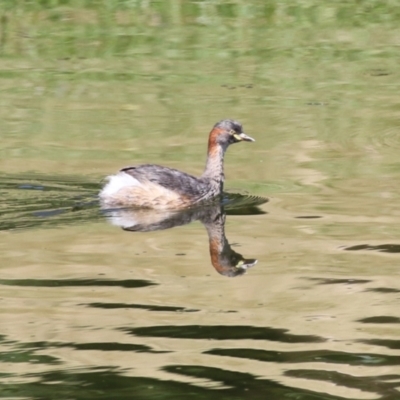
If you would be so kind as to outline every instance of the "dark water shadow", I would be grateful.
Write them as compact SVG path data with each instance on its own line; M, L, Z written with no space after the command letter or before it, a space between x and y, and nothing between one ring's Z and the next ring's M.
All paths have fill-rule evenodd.
M140 309L152 312L180 312L184 313L193 312L199 312L199 309L190 309L183 307L167 306L140 304L115 303L103 303L97 302L99 303L93 303L81 304L81 305L94 308L107 309Z
M376 316L374 317L370 317L361 319L356 322L358 322L370 324L398 324L400 323L400 319L399 317L387 316Z
M357 342L371 345L385 347L388 349L400 350L400 340L394 339L358 339Z
M1 373L0 377L9 379L2 382L0 398L15 398L52 399L57 392L57 399L146 399L209 399L216 398L226 400L247 398L256 399L269 399L293 398L305 400L327 399L332 400L341 400L342 398L284 385L255 375L202 365L169 365L162 366L163 371L171 374L170 380L140 377L140 368L137 371L139 376L126 376L123 370L106 365L90 368L61 369L37 373L33 372L23 374ZM15 345L12 349L0 353L0 361L11 363L29 362L33 365L39 364L56 366L62 364L62 360L55 357L43 356L36 353L53 348L70 348L76 351L128 352L132 358L132 362L135 366L136 354L144 353L149 355L167 353L171 352L154 350L149 346L140 344L107 342L79 343L57 342L35 342L19 343L15 341L8 341L3 337L3 345ZM190 378L190 382L179 382L179 376ZM204 382L213 383L212 387L199 384ZM12 379L17 377L18 381L14 383Z
M13 383L14 373L2 373L0 377L8 378L10 383L5 380L2 384L1 398L19 397L37 399L55 398L53 393L57 393L57 399L109 399L111 394L113 399L175 399L180 398L209 399L213 398L224 399L271 399L294 398L304 400L343 400L343 397L331 395L285 385L250 373L245 373L205 365L167 364L160 369L171 374L171 380L165 380L136 376L126 376L123 370L106 365L93 368L55 370L48 372L18 374L18 383ZM398 365L399 357L395 356L337 352L324 350L284 352L234 348L236 349L213 349L202 353L211 355L250 359L265 362L284 363L288 364L284 375L294 378L329 382L341 387L361 390L389 400L398 400L397 388L400 375L382 375L356 376L323 368L319 369L289 369L291 363L328 363L370 367L386 365ZM55 357L39 355L35 352L55 348L70 348L78 351L129 352L135 365L135 354L141 353L156 354L171 352L155 350L146 345L130 343L104 342L82 343L54 342L35 342L19 343L15 341L8 341L2 336L2 345L14 345L13 350L0 352L0 361L11 363L28 362L32 364L57 365L62 364L62 360ZM173 375L189 378L190 383L181 382L177 379L173 379ZM196 382L213 383L212 387L195 384ZM253 334L249 336L260 339L265 334L257 335ZM231 339L227 334L223 333L224 338Z
M109 351L126 351L140 353L168 353L171 351L158 351L153 349L149 346L141 344L124 343L116 342L104 342L82 343L63 342L41 341L39 342L26 342L21 343L15 342L14 348L15 352L7 352L10 354L23 354L23 352L29 353L30 356L35 355L34 351L55 348L69 348L77 350ZM44 359L42 363L48 363ZM1 358L1 352L0 354L0 360Z
M24 287L110 287L133 288L138 288L156 285L157 284L147 280L132 279L124 280L89 279L0 279L0 285Z
M399 393L397 389L399 383L400 375L378 375L362 376L360 377L335 371L327 370L300 369L286 371L285 374L287 376L316 381L320 381L351 389L357 389L365 392L374 394L377 398L387 400L399 400ZM319 397L322 399L326 397Z
M356 245L348 247L345 247L344 250L349 251L374 251L386 253L390 253L395 254L400 253L400 244L390 244L374 245L363 244L359 245Z
M286 329L273 328L269 327L260 327L241 325L184 325L180 326L164 325L162 326L156 326L133 328L119 328L123 331L135 336L144 337L160 337L185 339L230 340L262 340L286 343L321 343L327 340L323 338L315 335L298 335L289 333Z
M37 399L51 399L57 392L57 399L147 399L209 399L213 398L224 399L240 399L244 398L261 399L268 398L272 399L291 398L309 400L326 399L339 400L343 398L293 387L288 387L269 379L261 378L255 374L238 372L227 369L215 368L211 366L170 364L162 367L162 370L171 374L171 380L152 378L140 377L140 368L137 371L139 376L126 376L123 370L105 365L92 368L78 369L64 369L47 372L19 374L17 383L13 383L11 379L18 375L11 373L2 373L1 377L9 378L10 382L3 382L0 398L19 397ZM33 342L21 343L14 341L8 341L4 335L2 345L14 346L9 351L0 353L0 361L12 363L27 362L34 364L53 365L62 364L62 360L56 357L44 356L36 353L53 348L70 348L76 351L128 352L131 356L133 365L135 365L135 354L144 353L149 355L167 353L171 351L157 351L146 345L130 343L106 342L80 343L58 342ZM178 376L183 376L190 379L189 383L179 382ZM200 382L213 383L212 387L197 384Z
M255 349L237 348L232 349L213 349L205 352L205 354L209 354L227 357L231 357L255 360L264 362L283 363L287 364L298 363L304 363L309 362L316 363L341 364L356 366L365 366L369 367L384 366L395 366L400 365L400 356L395 356L370 353L356 353L325 350L299 351L286 352L278 351L271 351Z
M369 288L364 291L369 292L373 292L386 294L395 293L400 293L400 289L395 288L391 288L379 287L377 288Z
M51 399L68 400L72 399L81 400L99 399L132 400L164 399L168 400L187 399L205 400L210 399L228 400L251 399L269 399L328 400L343 400L343 398L326 394L318 393L305 389L287 387L273 380L261 379L255 375L237 372L210 367L186 365L171 365L161 368L165 371L177 376L181 375L201 382L213 382L217 384L216 389L202 386L191 383L179 382L175 380L161 380L154 378L126 376L116 368L110 367L105 365L94 368L67 370L59 370L37 374L33 373L26 376L30 381L25 382L21 379L16 383L2 383L2 393L0 397L9 398Z
M354 279L348 278L350 279L330 278L309 277L305 277L307 278L302 278L304 279L316 282L317 285L341 285L346 284L350 285L357 284L365 284L371 282L371 280L361 279Z

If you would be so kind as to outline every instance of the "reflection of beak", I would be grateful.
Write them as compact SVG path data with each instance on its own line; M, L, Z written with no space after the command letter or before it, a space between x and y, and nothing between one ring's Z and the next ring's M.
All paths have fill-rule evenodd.
M257 264L258 260L256 259L244 259L240 261L239 262L236 266L236 268L244 269L245 270L252 267Z
M234 134L235 139L239 141L244 141L253 142L256 140L251 137L242 132L243 133L238 134Z

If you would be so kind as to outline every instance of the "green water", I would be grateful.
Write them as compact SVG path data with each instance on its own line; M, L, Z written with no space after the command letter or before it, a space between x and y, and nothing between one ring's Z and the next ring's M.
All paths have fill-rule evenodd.
M0 269L0 399L274 399L373 399L396 400L400 397L399 274L400 195L399 74L400 9L396 1L250 1L4 0L0 4ZM267 203L249 201L204 215L167 216L172 229L129 232L129 225L138 215L106 214L99 209L96 198L104 177L127 165L157 163L199 175L204 168L207 134L215 122L225 118L238 119L256 143L235 145L227 152L225 168L227 192L269 198ZM239 258L259 261L243 275L228 279L212 262L206 228L224 233L228 245L218 257L236 271ZM167 223L159 216L139 215L165 227Z

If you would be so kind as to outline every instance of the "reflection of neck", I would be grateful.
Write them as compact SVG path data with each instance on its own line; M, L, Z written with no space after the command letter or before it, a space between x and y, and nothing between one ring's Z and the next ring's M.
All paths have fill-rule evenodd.
M225 254L230 251L230 247L226 239L224 229L225 219L225 215L221 212L216 215L212 215L209 221L204 222L205 227L207 231L209 239L209 246L211 261L213 266L219 273L224 274L224 268L221 262L221 258L223 258Z
M224 225L225 227L225 214L221 208L216 207L211 210L213 211L201 219L207 231L209 238L209 246L211 261L215 269L221 274L227 276L234 276L242 274L244 272L236 268L238 261L243 259L241 255L232 250L225 236Z
M224 177L223 161L224 163L224 154L227 149L215 142L210 139L208 149L208 154L205 169L201 177L208 179L213 186L221 193L223 189Z

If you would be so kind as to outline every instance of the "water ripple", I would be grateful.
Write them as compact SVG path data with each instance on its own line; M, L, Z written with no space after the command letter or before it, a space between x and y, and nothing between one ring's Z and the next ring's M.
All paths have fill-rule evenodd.
M233 349L213 349L205 352L205 354L209 354L227 357L243 358L265 362L282 363L299 363L316 362L336 364L343 364L357 366L361 365L366 366L400 365L400 357L394 356L370 353L353 353L337 351L325 350L299 351L291 351L287 352L257 349L235 348Z
M256 327L243 325L229 326L215 325L211 326L197 325L189 325L179 326L165 325L163 326L157 326L133 328L120 328L124 331L136 336L153 337L179 338L184 339L202 339L225 340L242 340L246 339L276 341L286 343L321 343L327 339L314 335L298 335L288 333L288 330L268 327Z
M0 285L30 287L94 287L92 286L101 287L113 287L136 288L151 286L156 285L156 283L146 280L129 279L127 280L113 280L91 279L0 279Z

